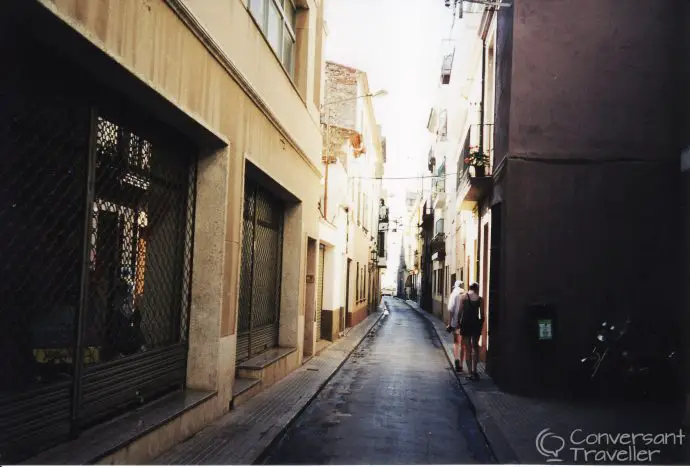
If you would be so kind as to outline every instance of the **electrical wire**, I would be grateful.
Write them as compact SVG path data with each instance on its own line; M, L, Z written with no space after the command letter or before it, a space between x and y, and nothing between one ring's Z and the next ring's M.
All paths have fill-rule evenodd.
M448 173L441 175L428 175L416 176L394 177L368 177L356 176L350 177L351 179L372 180L414 180L425 179L444 178L448 176L453 176L458 174L456 173Z

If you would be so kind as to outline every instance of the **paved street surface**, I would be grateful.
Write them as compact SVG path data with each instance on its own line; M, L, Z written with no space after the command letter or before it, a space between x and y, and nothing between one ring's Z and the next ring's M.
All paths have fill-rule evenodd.
M367 317L360 323L346 331L345 336L328 347L319 355L275 384L205 428L186 441L179 444L153 461L157 465L250 465L255 463L259 457L283 431L336 372L363 339L375 329L382 316L380 311Z
M494 462L466 397L451 369L432 325L403 302L386 298L391 313L384 317L375 334L367 338L323 390L268 453L264 460L265 464L456 464Z
M546 458L537 450L535 442L538 434L547 427L558 435L567 436L577 428L584 433L651 433L656 434L677 433L681 426L680 417L683 412L683 401L643 402L631 405L624 402L607 401L599 404L558 399L548 399L515 395L502 391L485 371L484 364L479 364L479 371L482 377L480 382L461 381L465 391L474 407L475 413L496 458L499 463L543 464ZM687 464L688 457L686 451L690 445L686 440L682 446L670 444L655 447L660 451L654 455L652 464ZM414 302L408 300L407 304L432 325L444 348L448 358L452 358L452 339L444 330L445 325L439 318L423 310ZM564 462L583 463L582 453L577 459L571 445L560 454ZM603 450L611 454L628 446L595 445L588 448ZM637 446L642 450L649 447Z

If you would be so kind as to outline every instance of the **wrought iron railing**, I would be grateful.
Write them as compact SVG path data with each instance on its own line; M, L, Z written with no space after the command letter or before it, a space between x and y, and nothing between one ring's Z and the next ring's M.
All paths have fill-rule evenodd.
M480 133L482 129L482 125L478 124L474 124L470 126L464 147L460 153L458 159L457 174L456 179L458 188L469 182L470 177L481 176L477 168L465 162L467 155L474 149L479 149L480 141ZM484 137L482 143L482 149L484 154L489 157L489 164L485 166L483 176L490 176L494 158L493 149L493 133L494 125L486 123L483 126Z

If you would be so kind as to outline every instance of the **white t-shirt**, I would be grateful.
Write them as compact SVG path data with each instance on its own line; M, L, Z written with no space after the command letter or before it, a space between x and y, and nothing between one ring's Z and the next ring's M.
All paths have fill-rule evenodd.
M461 302L462 298L465 294L464 289L460 288L454 289L449 298L448 309L450 316L450 326L457 329L459 325L458 320L461 307Z

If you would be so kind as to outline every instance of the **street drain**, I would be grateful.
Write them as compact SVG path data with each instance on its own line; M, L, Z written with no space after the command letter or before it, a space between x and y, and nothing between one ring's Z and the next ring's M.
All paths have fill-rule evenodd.
M319 369L317 368L307 368L307 371L319 371Z

